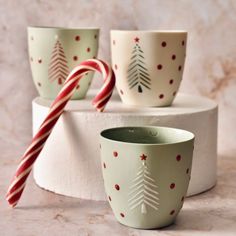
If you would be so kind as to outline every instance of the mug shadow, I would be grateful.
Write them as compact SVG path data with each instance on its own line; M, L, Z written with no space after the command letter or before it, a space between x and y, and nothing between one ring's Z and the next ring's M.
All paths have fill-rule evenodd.
M211 232L214 236L214 233L219 232L223 234L228 232L231 233L236 229L235 223L236 219L236 209L228 204L226 199L219 197L220 201L215 202L215 204L212 204L212 201L214 201L213 196L218 190L217 186L209 191L193 196L185 201L191 201L191 207L188 205L183 208L177 218L174 224L168 226L163 228L160 230L165 232L176 231L194 231ZM155 232L161 229L158 229L154 229ZM205 204L201 204L203 200Z
M228 208L222 209L216 213L215 209L207 208L202 209L197 207L196 209L186 209L182 210L180 214L177 218L174 224L171 225L167 227L160 229L163 231L198 231L209 232L213 233L220 232L224 233L228 232L232 232L232 228L228 226L233 226L235 223L236 214L234 212L234 217L230 215L229 214L230 210L232 213L232 209Z

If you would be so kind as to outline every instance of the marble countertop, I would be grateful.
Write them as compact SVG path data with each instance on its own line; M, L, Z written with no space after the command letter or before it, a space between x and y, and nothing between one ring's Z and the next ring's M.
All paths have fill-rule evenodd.
M0 236L57 235L101 235L105 236L122 235L138 236L147 235L221 235L236 235L236 132L232 132L235 128L236 114L235 110L236 66L236 48L235 44L236 32L235 28L236 22L236 0L180 1L85 1L36 1L22 0L20 4L14 0L3 1L0 8L1 18L0 77L1 81L0 96L0 148L1 152L0 163ZM136 29L175 29L179 28L188 30L188 48L183 80L181 86L181 91L193 94L197 94L214 99L219 105L219 152L225 154L219 158L218 182L216 187L210 191L187 199L175 225L158 231L147 231L131 229L117 223L107 203L83 201L53 194L37 187L31 177L17 209L13 210L8 207L4 198L7 186L17 165L18 159L26 147L31 137L31 101L37 94L31 78L27 49L27 37L26 26L31 25L46 25L70 27L92 26L96 23L101 28L100 37L99 57L110 62L109 32L111 28ZM102 80L95 78L92 87L101 87Z
M190 236L199 235L236 235L236 159L224 156L220 157L218 163L218 182L216 186L209 191L193 197L187 198L183 208L174 225L158 230L140 230L129 228L118 223L115 219L107 202L99 202L82 200L58 195L52 193L41 189L35 185L32 177L30 177L27 186L20 202L17 208L11 209L7 204L4 198L9 181L17 165L16 154L19 155L18 151L12 150L10 154L4 155L0 160L0 231L1 236L13 236L48 235L52 236L62 235L75 236L110 235L114 236L119 235L141 236L164 235L192 235Z

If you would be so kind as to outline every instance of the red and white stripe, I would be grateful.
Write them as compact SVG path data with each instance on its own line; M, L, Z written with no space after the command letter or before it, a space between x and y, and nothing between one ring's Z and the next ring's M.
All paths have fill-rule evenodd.
M51 106L48 114L42 123L38 131L35 136L34 136L30 145L25 152L20 161L13 179L9 187L6 197L7 200L12 207L16 206L20 198L25 186L27 178L30 173L34 163L41 151L54 126L64 110L64 108L72 96L80 80L84 74L90 71L97 71L101 73L104 79L104 83L102 87L98 93L95 97L92 102L93 106L100 112L103 111L112 94L115 84L115 76L113 70L104 62L100 60L95 59L91 59L83 62L72 70L72 71L68 76L65 82L63 87L55 99Z

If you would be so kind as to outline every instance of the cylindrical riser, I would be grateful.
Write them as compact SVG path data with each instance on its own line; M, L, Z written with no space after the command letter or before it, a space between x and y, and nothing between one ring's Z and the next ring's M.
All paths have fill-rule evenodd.
M192 174L188 192L188 196L202 192L214 186L216 182L217 137L217 116L218 114L217 105L209 99L188 95L179 94L172 107L160 108L137 108L126 106L120 102L117 96L113 97L105 112L100 114L93 110L90 98L79 101L71 101L67 108L67 110L59 120L34 166L34 177L37 184L43 188L64 195L87 199L98 200L106 200L106 196L103 184L100 159L99 138L99 133L104 129L121 126L129 126L152 125L174 127L188 130L194 133L196 137L193 161ZM33 102L33 130L34 134L48 111L50 102L37 97Z

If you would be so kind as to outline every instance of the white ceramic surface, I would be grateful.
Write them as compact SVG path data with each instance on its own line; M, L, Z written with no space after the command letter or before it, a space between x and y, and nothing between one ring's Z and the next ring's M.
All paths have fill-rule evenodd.
M123 102L127 104L139 106L167 106L171 105L178 91L182 78L184 67L186 53L187 35L187 31L131 31L111 30L111 48L113 68L115 72L117 80L116 85L120 96Z
M104 129L122 126L129 126L152 125L174 127L188 130L194 133L196 137L193 161L192 176L188 192L188 195L193 195L204 191L215 185L216 181L216 169L217 127L217 105L212 101L205 98L183 94L179 94L171 107L163 108L135 108L132 106L126 106L120 102L118 95L114 94L105 111L100 114L95 111L91 104L92 97L97 93L94 91L89 91L88 98L80 101L70 101L66 108L67 110L59 120L54 129L38 159L35 164L34 171L34 177L37 184L43 188L65 195L88 199L99 200L107 200L104 189L100 164L99 133ZM44 99L36 98L33 102L33 129L34 133L47 113L49 108L50 103Z

